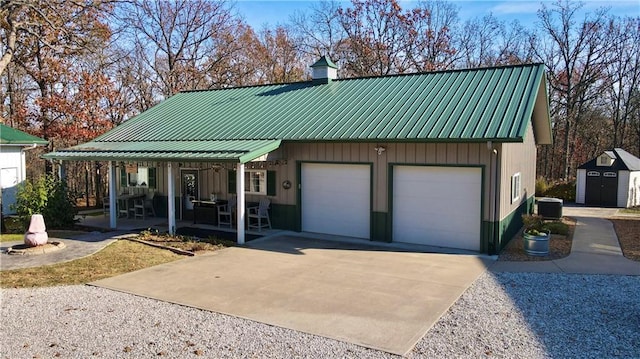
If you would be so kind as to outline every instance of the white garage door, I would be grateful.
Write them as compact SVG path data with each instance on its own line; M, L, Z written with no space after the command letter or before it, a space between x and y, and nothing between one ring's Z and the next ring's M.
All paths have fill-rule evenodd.
M426 245L465 249L479 251L481 234L481 197L482 173L480 168L407 166L395 166L393 172L393 241Z
M370 165L322 164L305 164L301 167L301 180L302 230L308 232L322 233L369 239L370 227Z

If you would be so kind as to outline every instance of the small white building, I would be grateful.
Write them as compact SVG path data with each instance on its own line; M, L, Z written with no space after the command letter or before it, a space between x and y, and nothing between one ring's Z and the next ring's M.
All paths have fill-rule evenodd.
M640 159L620 148L604 151L602 154L578 167L577 172L576 195L576 203L595 206L612 207L627 207L640 206Z
M16 200L17 186L26 179L26 170L25 151L40 146L47 145L47 141L0 123L0 189L2 194L1 199L2 215L13 214L16 212L9 208Z

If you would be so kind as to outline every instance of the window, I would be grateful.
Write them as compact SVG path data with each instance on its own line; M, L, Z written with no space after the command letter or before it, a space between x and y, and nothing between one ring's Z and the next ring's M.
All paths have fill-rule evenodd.
M520 173L517 173L512 176L511 181L511 203L515 203L516 201L520 199L521 186L521 182Z
M267 179L266 170L245 170L245 193L250 194L255 194L266 195L267 191Z
M122 187L143 187L156 188L156 168L141 167L134 165L126 165L128 166L121 169L121 183Z

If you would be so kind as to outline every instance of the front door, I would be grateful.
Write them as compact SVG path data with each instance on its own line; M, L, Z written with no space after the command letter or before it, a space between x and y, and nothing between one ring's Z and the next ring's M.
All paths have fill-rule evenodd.
M182 220L193 220L193 211L194 205L192 200L199 199L198 172L194 170L185 170L181 172L181 200Z

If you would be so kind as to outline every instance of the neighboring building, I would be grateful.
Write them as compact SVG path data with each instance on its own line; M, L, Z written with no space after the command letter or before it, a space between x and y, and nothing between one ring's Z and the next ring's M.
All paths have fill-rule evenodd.
M620 148L614 148L613 150L605 151L600 155L578 167L577 171L576 192L576 203L594 206L613 207L627 207L640 206L640 159Z
M0 189L2 193L1 202L3 215L16 213L9 207L15 203L17 186L26 179L25 151L40 146L47 145L47 141L10 127L0 123Z
M544 65L536 64L336 80L336 65L324 57L313 65L313 81L179 93L88 143L47 154L46 158L62 160L95 160L110 161L111 194L119 192L115 185L155 188L158 211L168 215L170 231L175 230L175 218L191 218L193 207L188 199L192 197L207 198L214 194L223 199L237 192L240 204L267 196L271 199L271 219L275 228L361 238L374 241L413 243L495 253L521 228L521 213L531 211L535 188L536 144L550 144L552 140ZM244 227L238 226L238 242L244 242ZM112 215L111 227L117 226Z

